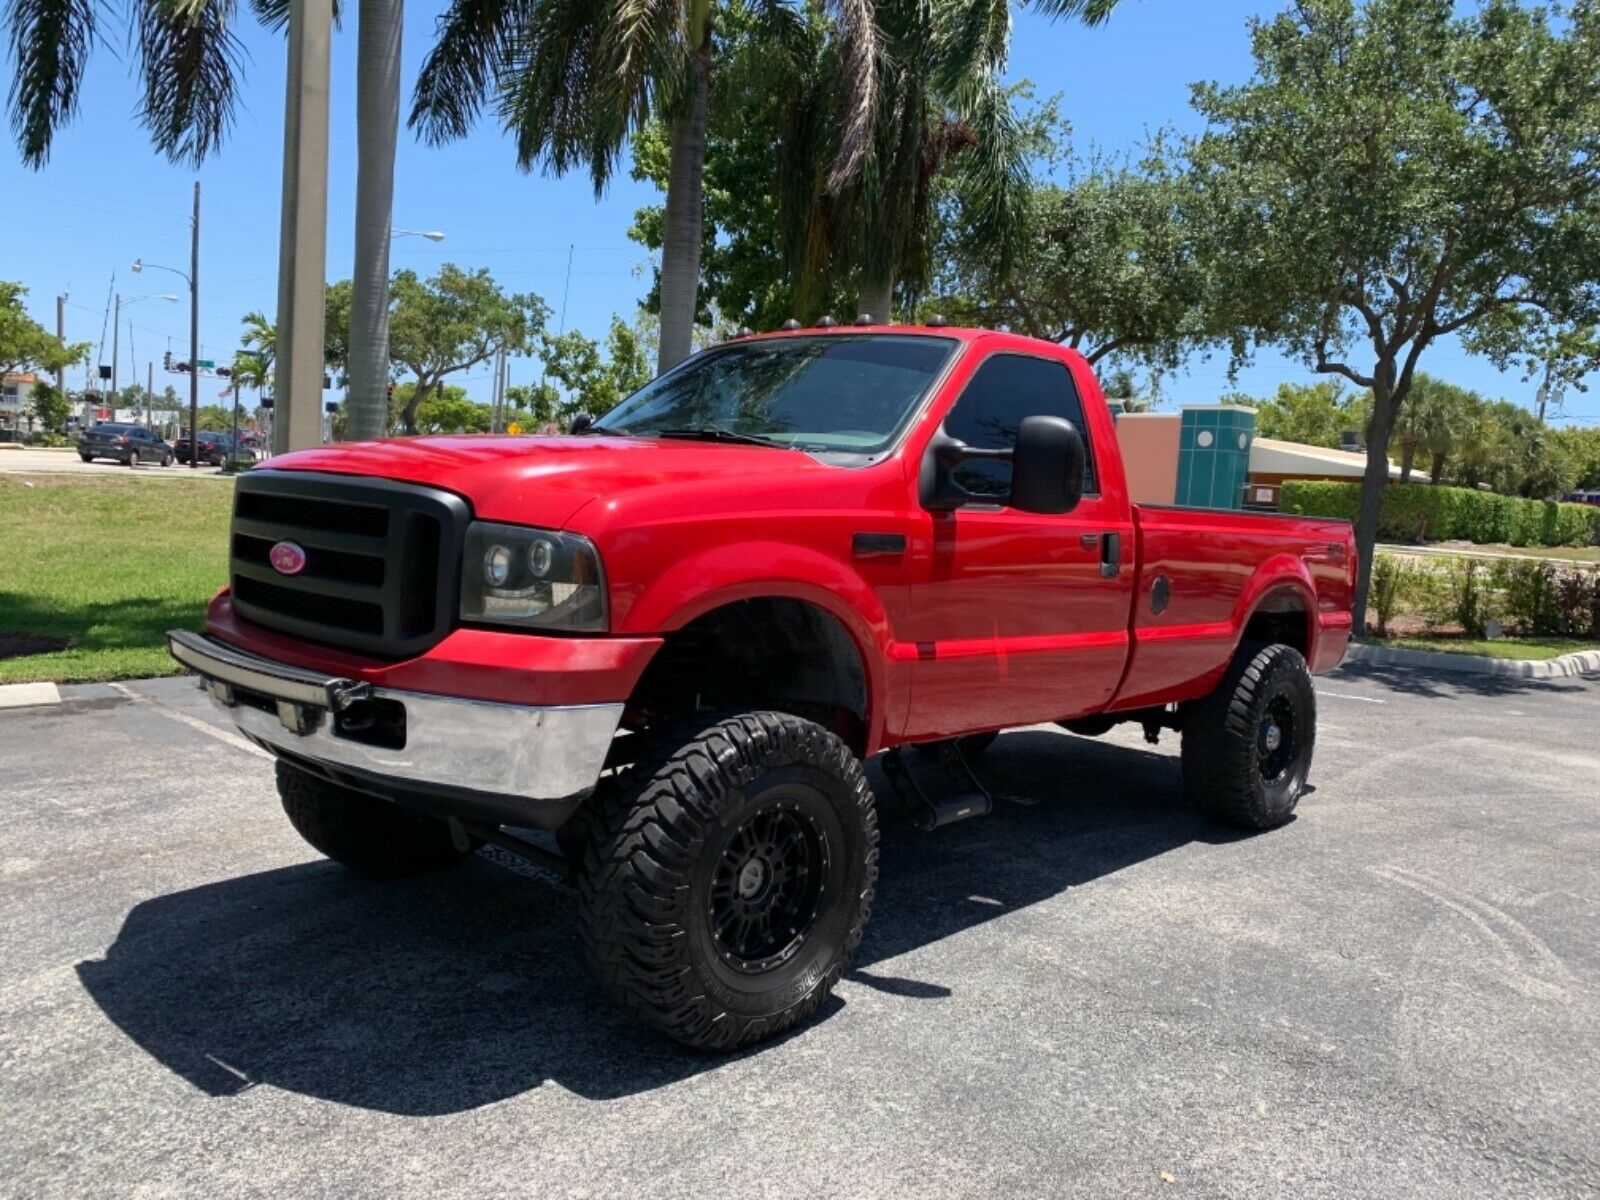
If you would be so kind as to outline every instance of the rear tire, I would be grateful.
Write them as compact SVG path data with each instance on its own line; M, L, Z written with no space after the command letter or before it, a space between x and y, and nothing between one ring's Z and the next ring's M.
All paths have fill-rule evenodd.
M408 810L387 800L338 786L280 761L276 765L277 784L283 807L292 825L313 848L358 873L375 878L402 878L455 866L473 852L457 849L445 821Z
M626 785L600 798L592 815L580 882L580 927L591 967L615 1001L654 1028L696 1048L730 1050L782 1032L813 1016L843 974L859 945L872 903L877 872L878 832L873 796L859 763L844 742L818 725L786 713L760 712L692 722L635 766Z
M1182 740L1182 766L1186 789L1195 807L1205 816L1236 827L1261 830L1279 826L1290 820L1307 778L1315 742L1315 694L1307 665L1297 649L1283 645L1242 648L1213 693L1191 704L1185 712Z
M82 462L86 463L92 463L94 456L92 455L79 453L79 456Z

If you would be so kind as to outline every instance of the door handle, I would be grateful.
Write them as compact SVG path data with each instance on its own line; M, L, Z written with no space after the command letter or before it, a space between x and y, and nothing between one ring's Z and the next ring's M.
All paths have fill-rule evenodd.
M1101 539L1100 574L1102 578L1116 578L1120 572L1120 535L1116 533L1106 533Z

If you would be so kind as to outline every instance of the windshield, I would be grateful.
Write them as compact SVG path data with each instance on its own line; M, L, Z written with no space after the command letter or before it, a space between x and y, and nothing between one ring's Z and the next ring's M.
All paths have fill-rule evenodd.
M729 345L702 353L641 389L591 427L594 431L642 436L701 436L708 440L766 441L803 450L874 455L890 446L911 417L956 347L956 340L922 335L877 335L780 338Z

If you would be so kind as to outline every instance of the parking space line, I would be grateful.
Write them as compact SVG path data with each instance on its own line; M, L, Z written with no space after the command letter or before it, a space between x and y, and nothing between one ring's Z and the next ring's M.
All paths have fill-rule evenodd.
M1344 693L1329 691L1318 687L1315 692L1319 696L1348 700L1381 705L1387 703L1387 700Z
M182 711L155 698L141 694L119 683L110 683L111 688L137 703L151 707L161 714L176 720L212 738L237 749L258 757L270 760L273 756L237 734L220 728Z

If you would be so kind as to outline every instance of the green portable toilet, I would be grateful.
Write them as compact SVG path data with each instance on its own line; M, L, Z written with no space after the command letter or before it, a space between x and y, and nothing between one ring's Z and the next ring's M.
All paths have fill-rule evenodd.
M1247 406L1227 404L1186 406L1182 409L1175 503L1182 506L1234 510L1242 508L1243 489L1248 479L1250 447L1255 435L1255 410Z

